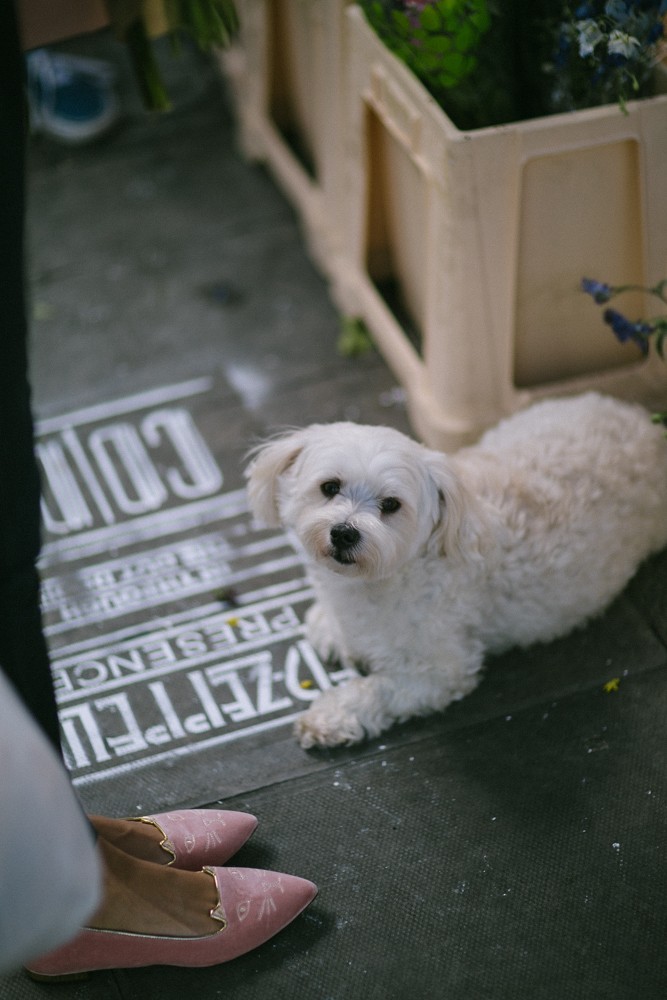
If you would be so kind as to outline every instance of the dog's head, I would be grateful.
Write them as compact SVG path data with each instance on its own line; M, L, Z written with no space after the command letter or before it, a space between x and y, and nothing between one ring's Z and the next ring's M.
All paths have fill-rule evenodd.
M345 423L312 425L271 440L255 449L246 473L250 503L255 516L267 524L293 529L311 560L335 572L368 579L385 578L419 554L433 552L454 559L479 558L484 534L484 518L481 508L456 475L446 455L429 450L394 429Z

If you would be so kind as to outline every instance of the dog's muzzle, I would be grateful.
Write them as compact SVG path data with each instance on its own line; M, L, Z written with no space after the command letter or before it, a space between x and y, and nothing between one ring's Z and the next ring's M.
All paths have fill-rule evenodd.
M361 535L357 528L348 523L340 523L333 526L330 531L330 538L332 546L332 556L338 562L345 565L355 563L353 551L360 541Z

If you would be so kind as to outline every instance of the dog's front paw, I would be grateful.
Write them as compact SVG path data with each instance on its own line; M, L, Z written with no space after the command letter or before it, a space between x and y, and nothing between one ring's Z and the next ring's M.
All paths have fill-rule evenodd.
M359 719L353 711L338 704L335 698L322 695L309 710L302 714L296 721L294 730L301 747L307 749L314 747L331 747L354 744L364 739L366 732Z

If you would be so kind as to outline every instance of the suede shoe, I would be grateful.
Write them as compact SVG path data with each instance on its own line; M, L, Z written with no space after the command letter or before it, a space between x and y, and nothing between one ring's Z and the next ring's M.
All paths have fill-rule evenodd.
M144 823L155 827L163 838L159 846L172 857L168 864L179 869L197 871L208 865L222 865L237 852L257 827L258 819L249 813L221 810L193 809L132 818L133 821Z
M211 917L220 923L220 928L209 935L196 937L172 937L140 934L120 931L85 928L69 943L30 963L25 970L36 980L56 981L85 978L89 972L106 969L135 968L157 965L200 968L224 963L258 947L283 929L310 904L317 894L317 887L310 881L294 876L264 870L244 868L203 868L215 879L219 902L210 912Z

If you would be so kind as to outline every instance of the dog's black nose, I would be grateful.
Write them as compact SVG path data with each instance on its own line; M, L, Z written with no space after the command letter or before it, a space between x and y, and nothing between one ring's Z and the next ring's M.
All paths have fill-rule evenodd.
M335 525L331 528L330 535L332 543L337 549L348 549L357 544L361 536L359 531L353 526L347 523L340 523Z

